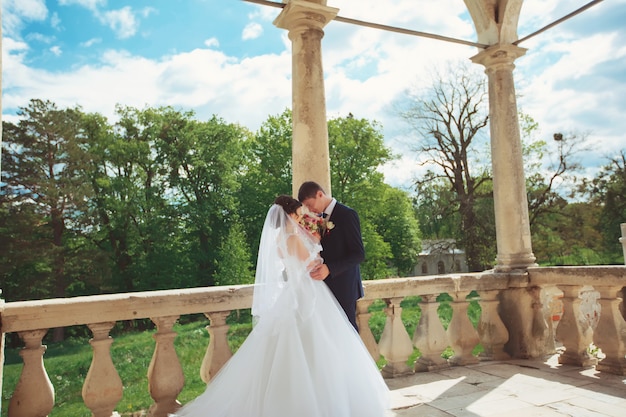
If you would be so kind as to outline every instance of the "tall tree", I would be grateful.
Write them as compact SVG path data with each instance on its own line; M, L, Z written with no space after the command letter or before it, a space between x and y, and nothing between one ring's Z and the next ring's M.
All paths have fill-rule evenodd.
M624 263L623 255L623 251L619 242L619 238L621 233L620 224L626 222L626 150L622 149L619 154L609 159L609 162L602 169L592 181L588 181L585 185L592 202L595 202L601 209L598 218L599 220L598 229L604 238L604 248L608 258L606 263L616 263L620 264Z
M9 256L17 255L8 266L12 269L3 271L3 278L10 280L24 278L24 272L33 272L35 279L19 283L25 285L31 284L48 297L63 298L71 294L72 278L85 272L83 263L72 261L83 256L90 258L83 249L84 241L80 241L79 218L86 211L91 192L80 174L88 159L81 130L82 111L78 107L61 110L51 101L31 100L28 105L19 111L20 120L17 124L7 123L3 126L3 161L5 189L2 194L3 220L12 222L6 229L12 232L13 238L9 238L12 251ZM53 330L53 340L58 341L64 339L64 328L58 328ZM28 299L38 291L20 295ZM15 294L10 294L8 299L14 299ZM13 216L18 216L17 221L13 222Z
M94 191L91 207L91 221L97 225L91 239L108 255L111 261L111 280L102 290L108 292L122 291L127 292L167 287L166 280L171 279L174 268L175 250L170 250L171 231L176 226L170 220L166 198L166 183L162 164L158 159L154 144L162 122L157 111L150 109L140 110L129 107L117 106L116 111L119 119L114 126L109 126L105 119L93 116L85 120L85 133L90 139L88 148L93 160L85 175Z
M421 247L419 226L409 196L402 190L386 185L383 187L382 211L374 224L378 232L390 246L390 249L393 256L393 264L396 269L396 274L400 276L406 276L411 275L417 262Z
M483 165L473 162L485 156L486 150L485 145L486 132L482 129L486 127L488 118L486 81L484 75L478 73L465 64L459 64L448 68L446 72L438 72L434 74L432 86L425 90L407 93L407 102L400 111L400 116L411 126L417 137L413 149L428 168L427 174L421 179L415 180L418 187L423 183L443 179L454 193L456 210L459 214L459 232L460 244L465 250L470 271L478 271L490 266L483 263L479 247L485 244L484 237L477 221L476 200L485 197L479 193L484 183L490 180L489 170Z
M196 280L191 285L215 285L218 261L224 255L219 252L229 234L232 227L240 222L238 197L240 189L239 176L243 169L243 146L249 132L240 126L226 123L216 116L205 122L192 121L192 113L180 114L167 109L160 132L158 148L167 170L170 198L174 200L179 214L184 220L188 240L192 243L191 252L197 266Z
M599 236L591 231L596 222L591 214L597 211L593 205L582 203L572 203L580 193L579 187L579 175L582 171L581 156L587 150L585 146L586 134L570 133L566 134L555 133L548 141L541 137L539 126L531 116L520 112L520 125L530 223L534 253L539 264L560 265L564 264L575 265L598 263L600 256L596 249Z
M398 190L394 190L384 182L384 175L378 170L394 157L389 149L385 145L380 125L376 122L357 118L350 113L347 117L331 119L328 123L332 194L338 200L354 208L359 214L366 255L366 259L363 265L363 276L367 279L376 279L408 273L417 259L416 249L420 246L419 235L415 227L417 221L410 207L410 198Z
M2 198L6 213L22 213L20 224L27 229L21 229L20 233L28 233L26 239L38 247L40 252L30 252L40 260L35 262L41 272L40 277L48 277L51 283L49 297L66 297L69 283L67 279L67 240L76 219L85 208L85 202L89 199L88 190L78 173L87 159L81 143L80 128L81 108L58 109L51 101L31 100L27 106L19 110L20 121L16 124L5 123L3 127L3 180L6 184ZM28 263L33 263L33 259L28 259ZM46 283L42 282L42 287L46 288ZM36 237L36 243L31 237Z
M248 138L244 146L245 169L241 174L241 187L239 197L242 220L246 226L245 230L249 246L255 263L263 223L268 210L276 197L281 194L291 194L292 188L292 115L290 110L286 109L280 114L269 116L256 133Z

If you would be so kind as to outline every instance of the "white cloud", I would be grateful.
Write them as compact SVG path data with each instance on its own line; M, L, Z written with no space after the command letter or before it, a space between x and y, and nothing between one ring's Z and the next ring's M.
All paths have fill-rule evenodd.
M539 40L533 43L526 56L518 60L516 73L520 71L522 75L516 91L521 94L519 105L524 112L531 115L539 124L541 131L541 137L549 141L553 133L557 132L578 134L586 136L586 142L595 156L587 156L586 164L605 164L604 156L615 154L617 150L626 148L626 138L622 132L626 131L626 122L623 117L623 112L626 105L626 88L623 75L612 75L612 72L623 72L626 53L626 47L622 46L615 33L604 33L592 34L587 37L564 36L562 32L558 32L550 38Z
M50 48L50 50L55 56L59 56L62 55L62 49L58 46L54 46Z
M108 51L102 57L100 63L85 65L64 73L50 72L29 67L20 52L27 50L27 44L5 41L5 71L12 73L3 93L3 104L5 109L22 107L33 97L52 100L60 107L81 105L85 111L100 113L113 120L115 104L120 104L137 107L169 105L184 109L195 109L199 117L206 119L215 114L230 122L236 122L255 129L267 118L269 109L277 109L276 114L291 105L290 54L267 55L241 60L227 56L223 52L211 49L199 49L155 60L150 60L121 51Z
M136 19L131 7L127 6L120 9L105 12L100 15L100 20L111 28L115 32L117 37L121 39L125 39L133 36L137 33L138 23Z
M19 37L20 32L23 26L24 21L41 21L46 19L48 11L44 0L2 0L2 24L3 36Z
M92 38L88 40L79 44L81 45L79 46L88 48L96 44L98 44L102 42L102 39L100 38Z
M26 35L26 39L29 41L34 41L41 42L46 44L50 44L54 41L54 37L51 36L47 36L40 33L30 33Z
M48 11L44 0L3 0L3 11L7 10L25 19L32 20L45 20Z
M77 5L85 8L92 11L96 11L100 7L105 6L107 1L105 0L59 0L59 5L64 6Z
M51 27L55 29L60 30L61 28L61 21L59 17L57 12L54 12L51 17L50 20Z
M252 22L247 25L246 26L243 30L242 35L242 39L245 40L255 39L261 36L263 32L263 29L261 25L257 23Z
M210 48L218 48L219 46L219 42L217 38L211 38L204 41L204 45Z

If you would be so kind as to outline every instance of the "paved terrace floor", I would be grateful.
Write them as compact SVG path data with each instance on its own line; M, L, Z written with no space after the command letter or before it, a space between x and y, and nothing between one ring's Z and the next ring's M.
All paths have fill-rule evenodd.
M612 416L626 417L626 377L598 372L593 368L588 369L558 364L556 354L545 361L517 360L486 362L464 367L454 367L434 372L420 373L401 378L385 379L392 392L392 408L385 417L432 417L455 416L472 417L483 416L530 417L561 417L565 416L580 417Z

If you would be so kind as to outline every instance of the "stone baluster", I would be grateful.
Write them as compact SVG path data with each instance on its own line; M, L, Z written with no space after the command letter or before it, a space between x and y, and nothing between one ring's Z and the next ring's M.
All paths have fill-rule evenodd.
M52 410L54 406L54 389L46 372L43 361L43 357L46 347L41 342L48 329L41 329L39 330L27 331L18 333L20 337L25 343L25 347L19 353L23 359L24 365L17 385L9 403L8 414L9 417L43 417L48 415Z
M368 351L374 360L374 361L378 361L380 356L380 351L369 325L369 321L371 317L371 313L369 313L369 308L373 301L374 300L364 300L362 299L357 302L357 322L359 329L359 334Z
M387 362L382 371L383 376L388 377L395 377L409 374L413 372L407 364L408 358L413 352L413 348L410 337L407 332L403 324L401 316L402 308L399 306L404 297L398 297L385 300L388 307L384 310L387 316L385 326L379 342L380 353L384 356Z
M473 350L480 341L478 334L470 320L467 313L469 302L466 298L469 292L452 293L453 300L451 304L452 310L452 316L446 332L451 346L455 354L449 360L449 364L454 365L461 366L478 363L478 358L473 355Z
M539 287L533 287L528 290L532 299L531 306L532 310L531 333L531 339L528 345L528 352L530 357L536 358L544 356L546 351L546 341L548 333L548 324L546 320L546 316L544 310L544 305L541 298L541 293L542 289Z
M438 315L438 311L439 302L436 301L437 295L422 295L421 310L421 316L413 338L413 343L420 351L421 355L415 364L415 372L429 371L449 367L448 363L441 355L448 345L447 335L445 330Z
M510 355L504 351L504 346L508 341L509 337L509 333L498 312L499 301L498 297L500 290L481 290L479 303L481 307L481 313L478 324L477 331L484 351L479 355L482 360L504 360L510 358Z
M583 285L561 285L557 286L563 291L562 303L563 311L560 321L556 329L556 339L561 342L565 350L559 357L559 363L585 367L595 364L595 359L589 355L588 349L591 342L591 332L589 326L584 326L581 311L581 303L580 292Z
M621 292L622 286L594 286L600 295L599 301L601 310L599 320L593 336L593 340L596 346L600 348L605 356L596 366L597 370L618 375L626 375L626 323L619 309L622 298L617 296L618 292Z
M545 342L545 351L546 355L551 355L557 353L556 336L556 329L554 317L556 312L558 312L559 321L562 314L562 304L560 290L555 286L550 285L548 286L543 286L542 295L542 300L544 309L543 313L546 318L547 316L546 324L547 322L547 330Z
M205 313L205 315L210 321L210 326L205 326L210 336L210 340L201 367L200 374L203 381L207 384L210 380L232 356L232 352L228 344L228 335L229 325L226 324L226 320L230 313L230 311Z
M117 403L122 399L123 391L123 384L112 361L110 353L110 348L113 340L109 335L110 330L114 326L115 322L106 322L102 323L88 324L88 328L92 331L93 337L89 342L92 346L93 354L92 361L86 377L82 390L82 396L85 404L92 412L94 417L111 417Z
M148 371L148 378L150 395L154 399L154 403L150 408L148 415L150 417L167 417L169 413L174 413L181 405L177 400L178 394L182 391L184 384L184 376L182 368L174 347L174 341L177 335L172 329L179 316L162 317L150 318L157 325L157 331L153 336L156 342L154 351Z

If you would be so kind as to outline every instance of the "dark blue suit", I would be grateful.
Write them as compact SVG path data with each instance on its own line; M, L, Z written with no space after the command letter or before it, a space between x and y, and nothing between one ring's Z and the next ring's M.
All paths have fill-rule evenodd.
M359 215L352 209L337 202L329 219L336 226L325 233L321 240L323 250L321 254L330 272L329 276L324 280L337 299L353 326L358 330L356 322L356 301L364 295L359 264L364 261L365 253L361 235Z

